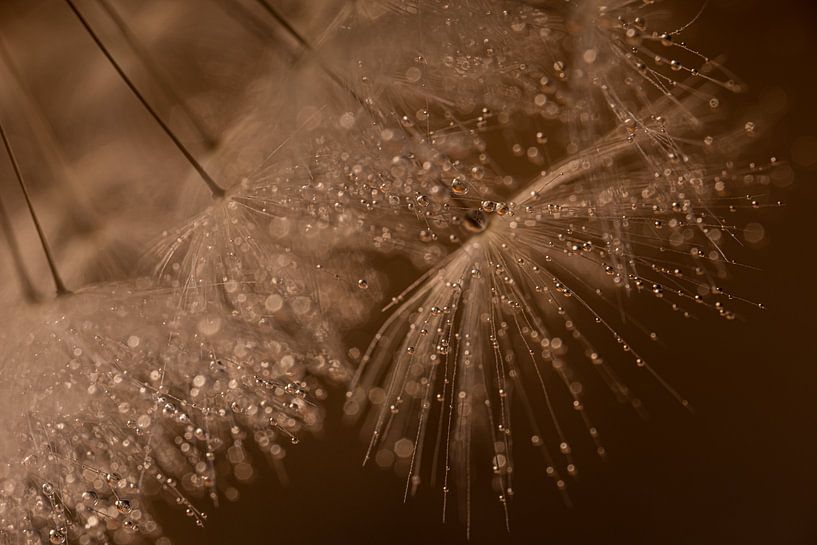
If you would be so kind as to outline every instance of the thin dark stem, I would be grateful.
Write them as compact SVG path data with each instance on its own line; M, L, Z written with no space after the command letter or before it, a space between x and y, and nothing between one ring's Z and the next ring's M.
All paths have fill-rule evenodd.
M38 297L26 269L14 231L10 217L1 197L0 200L0 226L7 240L13 263L23 294L27 302L32 303L37 301Z
M50 156L49 170L56 177L60 177L64 183L59 186L61 197L68 200L67 213L80 232L92 232L98 224L77 192L77 184L72 171L61 150L61 146L54 132L53 127L45 114L41 105L20 72L4 40L0 36L0 59L14 82L22 99L21 107L25 118L43 152Z
M42 227L32 204L29 192L17 160L12 147L2 123L0 121L0 135L13 168L17 180L24 197L29 212L35 227L49 267L56 289L58 295L63 295L71 293L65 286L59 274L53 255Z
M247 31L262 41L266 41L270 36L270 30L267 24L261 22L255 14L236 0L213 0L217 7L240 25Z
M203 122L174 89L155 62L150 54L140 43L113 5L107 0L98 0L98 2L120 32L125 41L134 52L147 71L165 96L178 105L189 122L201 136L208 147L212 149L218 145L218 141L210 132Z
M371 106L351 88L346 80L341 77L322 61L312 45L286 18L270 4L264 0L255 0L265 12L292 38L296 41L300 49L299 53L292 53L295 61L299 60L303 52L312 54L321 69L332 81L346 92L366 110L369 114L374 116ZM222 0L216 4L227 14L243 26L246 30L263 39L269 39L274 31L268 24L261 23L256 15L250 10L243 6L239 0Z
M299 42L301 46L310 51L314 50L311 45L289 22L281 13L265 0L256 0L259 5L270 15L294 38Z
M340 87L348 93L365 109L371 113L371 109L367 103L349 86L348 82L329 67L318 57L312 45L279 11L266 0L255 0L287 33L297 41L302 48L315 56L322 70Z
M348 80L341 76L331 67L327 65L309 41L288 21L286 17L282 14L267 0L255 0L279 25L282 28L297 42L303 50L309 52L313 56L321 70L340 88L356 101L360 106L373 120L382 119L384 116L377 106L361 97L351 86ZM408 134L414 136L413 130L406 128L402 129Z
M197 172L208 187L215 198L223 198L226 190L219 186L162 119L134 84L114 58L76 6L73 0L65 0L96 45L119 75L122 80L175 145Z

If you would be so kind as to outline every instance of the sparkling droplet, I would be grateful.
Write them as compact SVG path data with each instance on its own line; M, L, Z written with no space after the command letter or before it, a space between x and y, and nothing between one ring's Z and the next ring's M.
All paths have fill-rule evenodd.
M458 178L453 180L452 185L452 193L459 195L464 195L468 193L468 188L464 181Z
M130 501L126 499L120 499L116 500L114 504L118 512L122 514L128 514L132 511L132 507Z

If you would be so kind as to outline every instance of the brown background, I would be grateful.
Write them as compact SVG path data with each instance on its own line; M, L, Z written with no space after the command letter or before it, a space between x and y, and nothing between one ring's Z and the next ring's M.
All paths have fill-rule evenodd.
M516 497L511 507L511 534L504 532L497 503L486 497L476 499L472 543L503 543L693 545L749 544L768 545L817 544L817 360L814 343L817 336L817 228L817 169L795 164L796 184L774 194L786 203L785 210L764 216L770 244L754 252L751 260L763 270L744 274L735 287L767 305L767 311L747 312L743 322L683 325L669 334L671 381L689 396L697 412L691 416L661 396L647 397L653 417L645 423L608 399L596 402L595 413L600 429L606 432L610 457L606 464L588 458L578 481L571 487L575 507L566 509L536 464L524 458L517 463ZM331 423L324 440L303 442L287 460L292 484L284 489L268 475L243 492L241 501L212 514L208 532L182 530L179 542L322 544L358 543L413 544L465 543L464 527L458 523L440 524L440 491L426 489L405 505L401 502L403 485L393 474L359 466L363 450L353 431ZM730 67L748 84L754 97L778 87L787 95L787 113L769 133L774 155L789 161L794 141L817 134L817 3L807 0L735 0L711 2L702 20L685 36L704 51L723 51Z
M768 306L766 311L744 311L744 320L728 323L702 321L696 325L668 320L663 327L669 381L688 396L696 410L693 416L672 404L652 383L635 384L651 409L651 420L643 422L599 391L589 403L607 443L608 463L579 454L581 477L570 487L574 506L566 508L532 455L519 449L515 498L511 507L511 533L505 532L497 503L486 496L475 497L472 543L510 543L666 545L794 545L817 544L817 360L814 343L817 332L817 243L817 153L808 146L817 133L817 2L810 0L712 0L702 19L684 37L704 51L723 51L730 67L750 86L751 96L763 97L780 87L787 98L787 112L768 133L773 154L787 162L795 152L796 183L788 189L775 189L773 200L781 199L787 206L763 215L769 243L746 254L761 271L747 271L731 286ZM305 440L291 449L286 461L290 482L285 488L267 470L251 485L241 487L241 500L210 511L207 531L196 528L181 516L170 516L164 525L176 543L323 545L367 543L430 545L465 543L465 527L457 521L440 524L441 492L427 488L403 505L403 484L394 474L360 466L364 450L357 431L339 423L341 393L333 395L325 438ZM24 14L26 1L0 0Z

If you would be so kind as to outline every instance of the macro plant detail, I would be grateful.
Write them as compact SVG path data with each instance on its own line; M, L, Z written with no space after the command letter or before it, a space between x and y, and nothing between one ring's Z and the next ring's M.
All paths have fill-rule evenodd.
M706 19L706 6L655 0L438 1L432 0L330 2L319 10L274 0L212 0L134 5L112 0L49 0L47 8L16 14L0 27L0 59L4 73L0 130L10 168L0 194L3 235L8 249L0 298L8 309L0 340L2 443L0 450L0 542L11 544L171 543L160 522L177 510L201 528L222 501L235 501L263 463L286 481L285 461L305 434L320 434L331 395L345 396L341 410L351 437L363 431L362 459L404 476L406 499L426 483L440 490L444 521L457 510L470 537L474 503L495 500L509 528L519 449L535 449L556 489L569 502L570 482L582 471L574 448L589 441L601 459L609 453L584 396L598 384L642 416L646 408L627 378L642 372L686 411L691 405L665 374L661 328L664 315L732 321L764 306L728 283L745 268L731 253L774 201L769 190L781 168L763 135L773 120L756 108L727 105L747 90L722 62L684 42L685 31ZM65 140L78 119L54 119L43 101L47 79L31 78L43 56L13 45L39 18L53 20L75 51L48 55L87 56L81 76L95 86L95 97L73 97L79 115L91 118L107 103L133 113L75 144ZM197 40L200 25L230 47ZM173 46L192 61L173 72ZM107 145L118 131L131 140Z

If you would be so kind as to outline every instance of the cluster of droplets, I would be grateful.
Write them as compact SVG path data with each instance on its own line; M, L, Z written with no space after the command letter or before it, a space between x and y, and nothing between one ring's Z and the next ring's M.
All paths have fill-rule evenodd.
M207 516L200 505L202 496L217 506L220 496L235 500L240 492L231 483L251 480L254 474L248 441L275 465L283 460L287 446L297 444L301 433L318 429L323 419L319 404L327 394L318 377L335 380L344 373L321 349L307 349L269 325L251 327L237 318L179 311L173 292L151 291L147 284L92 288L55 302L52 310L35 312L5 336L4 368L24 366L9 383L9 402L17 404L16 417L5 424L17 441L4 447L5 459L0 478L0 521L8 543L38 543L45 535L50 542L104 543L111 537L122 544L148 538L166 542L150 512L156 505L153 495L177 503L198 526L204 525Z
M505 510L513 492L512 407L521 406L529 416L530 444L540 450L559 491L578 471L565 423L572 421L554 402L553 389L562 388L600 455L606 451L582 401L584 360L619 399L641 412L641 402L623 382L616 367L629 363L648 372L684 406L686 402L635 347L659 336L637 325L644 294L689 318L699 304L730 320L736 314L729 304L744 300L719 286L732 264L724 250L739 229L725 212L765 206L760 196L737 197L735 191L768 184L772 163L736 165L759 126L751 120L734 131L700 121L720 107L719 90L741 90L725 70L678 39L684 29L659 33L646 26L652 2L622 2L601 6L589 0L539 8L508 2L486 8L483 4L423 2L380 11L356 10L315 56L326 75L326 92L294 104L301 122L285 153L273 154L259 170L160 247L161 271L193 301L192 308L200 312L219 299L241 320L311 328L312 337L327 343L331 312L316 286L334 283L369 295L372 271L348 272L333 262L334 251L350 248L366 255L402 255L429 271L391 302L396 309L363 355L347 401L348 416L368 415L373 434L368 454L381 466L399 465L407 474L407 493L420 484L426 464L439 476L446 500L455 488L461 499L473 489L469 480L472 450L487 448L499 501ZM379 56L368 40L389 33L406 38L410 55ZM600 356L609 342L623 354L608 360ZM295 234L321 242L292 245ZM433 448L426 448L426 438L437 436ZM346 291L342 305L353 304Z
M230 482L253 479L249 443L278 465L302 432L320 427L324 382L351 382L344 411L373 430L367 460L405 472L407 495L428 477L443 489L445 514L452 496L470 505L473 463L490 467L493 491L506 514L513 493L516 416L518 411L559 492L578 474L570 431L578 422L604 457L607 451L583 401L587 380L601 380L619 400L642 412L642 403L619 375L629 366L646 371L683 405L688 404L653 366L657 333L638 319L658 304L690 318L705 308L728 320L736 316L733 304L752 303L722 287L733 264L726 252L739 233L744 210L772 206L763 196L776 162L747 162L743 152L761 131L758 121L704 123L720 108L716 92L741 88L723 68L679 39L686 26L665 33L650 28L652 0L570 1L533 6L509 1L429 2L365 2L343 11L333 32L294 69L274 119L287 138L239 181L214 192L214 201L162 236L146 257L157 283L90 289L63 299L32 322L11 328L2 369L18 364L27 370L9 386L38 384L13 398L28 396L22 418L9 424L20 441L11 454L0 478L0 535L12 544L121 541L162 537L144 498L164 494L203 526L202 496L214 503L239 496ZM386 307L392 312L366 350L347 351L360 364L354 378L344 363L342 333L363 321L383 282L377 265L394 256L404 257L424 273ZM387 56L371 44L385 36L398 37L406 47Z
M775 159L759 163L744 158L759 130L757 121L705 123L720 106L719 92L742 90L722 67L678 39L685 28L663 33L648 29L646 20L652 2L607 3L571 2L540 8L511 4L484 12L474 5L427 2L384 14L365 24L400 30L423 54L378 61L365 51L350 55L364 82L355 89L367 106L329 120L305 140L323 169L309 169L328 199L340 196L337 220L356 227L355 239L346 243L365 250L405 255L427 272L388 305L394 310L365 352L354 351L361 365L347 397L346 414L366 419L373 432L368 458L385 467L396 465L407 475L407 493L418 486L427 470L448 495L456 486L461 499L472 490L469 467L480 443L490 453L498 498L505 509L512 494L511 407L521 407L534 431L530 443L541 450L560 491L577 471L564 421L571 422L553 402L553 390L562 386L601 456L606 452L582 401L582 359L619 399L643 413L642 403L619 377L618 367L630 364L649 373L685 407L688 403L660 374L638 346L657 342L659 335L637 319L654 306L645 296L689 319L703 307L730 321L743 308L762 306L721 287L735 264L726 253L738 241L747 210L770 206L763 196L774 175ZM506 96L490 77L519 86ZM438 39L423 41L425 30L436 26ZM602 358L613 346L623 353Z

